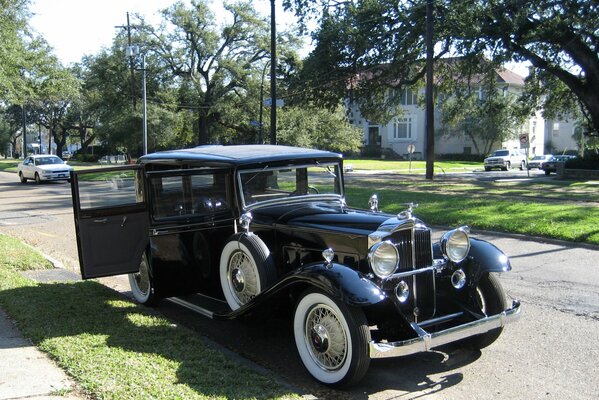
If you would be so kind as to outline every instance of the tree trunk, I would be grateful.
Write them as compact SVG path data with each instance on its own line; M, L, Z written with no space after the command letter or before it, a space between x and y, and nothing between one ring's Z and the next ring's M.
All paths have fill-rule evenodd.
M200 108L199 113L199 119L198 124L199 128L198 137L198 145L204 145L209 144L208 141L209 137L208 132L208 128L209 126L208 121L207 110L204 108Z

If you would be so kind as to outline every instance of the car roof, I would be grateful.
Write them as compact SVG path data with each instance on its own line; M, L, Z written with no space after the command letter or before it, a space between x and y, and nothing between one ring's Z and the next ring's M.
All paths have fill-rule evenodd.
M296 147L279 145L210 145L206 146L199 146L194 148L164 151L149 154L140 158L138 163L149 163L167 161L193 161L222 164L241 165L269 162L289 161L309 159L327 160L338 160L342 158L340 154L327 151Z
M36 154L34 155L30 155L27 157L36 158L41 158L54 157L59 158L59 157L53 154Z

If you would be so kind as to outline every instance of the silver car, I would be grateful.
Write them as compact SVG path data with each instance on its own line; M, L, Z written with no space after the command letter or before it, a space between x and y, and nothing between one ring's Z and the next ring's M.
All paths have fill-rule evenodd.
M545 163L554 157L553 156L552 154L546 154L544 155L540 155L536 156L531 160L528 163L528 170L535 168L542 170Z

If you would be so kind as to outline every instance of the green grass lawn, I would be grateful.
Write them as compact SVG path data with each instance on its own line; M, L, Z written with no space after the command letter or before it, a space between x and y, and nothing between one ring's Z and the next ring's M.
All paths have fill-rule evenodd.
M351 164L354 170L373 170L396 171L400 171L403 173L409 173L411 168L413 173L420 174L424 174L426 167L426 161L407 161L385 160L355 159L345 159L344 162L345 165ZM435 169L435 173L471 171L475 169L482 169L482 163L478 162L449 161L434 162Z
M560 187L545 198L539 196L538 190L515 194L509 189L494 188L492 195L482 191L474 185L444 190L442 184L438 183L431 190L430 183L391 184L381 183L363 184L358 187L346 186L346 195L349 206L365 208L372 193L376 193L379 199L379 206L384 212L395 213L405 209L404 203L411 202L420 204L413 213L428 224L443 226L452 226L467 225L473 228L559 239L576 242L599 244L599 208L596 203L588 203L587 200L598 201L596 191L582 191L578 194L586 201L574 201L568 188Z
M14 239L0 234L0 305L16 322L21 332L39 348L50 355L67 373L73 377L88 396L99 399L143 399L162 398L185 399L283 399L299 397L268 377L254 372L206 345L197 333L172 323L151 309L126 300L118 293L94 281L40 284L23 277L19 271L52 267L42 256Z

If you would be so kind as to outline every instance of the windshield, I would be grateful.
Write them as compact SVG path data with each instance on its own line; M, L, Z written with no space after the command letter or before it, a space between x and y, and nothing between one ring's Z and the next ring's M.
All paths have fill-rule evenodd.
M238 175L243 201L246 206L267 202L275 202L292 198L321 198L330 197L341 198L342 192L338 164L317 164L310 165L291 166L272 168L268 166L258 170L241 171Z
M40 158L36 158L35 160L35 164L38 165L58 164L62 164L64 162L58 157L42 157Z
M505 156L509 155L509 151L507 150L497 150L491 155L494 156Z

